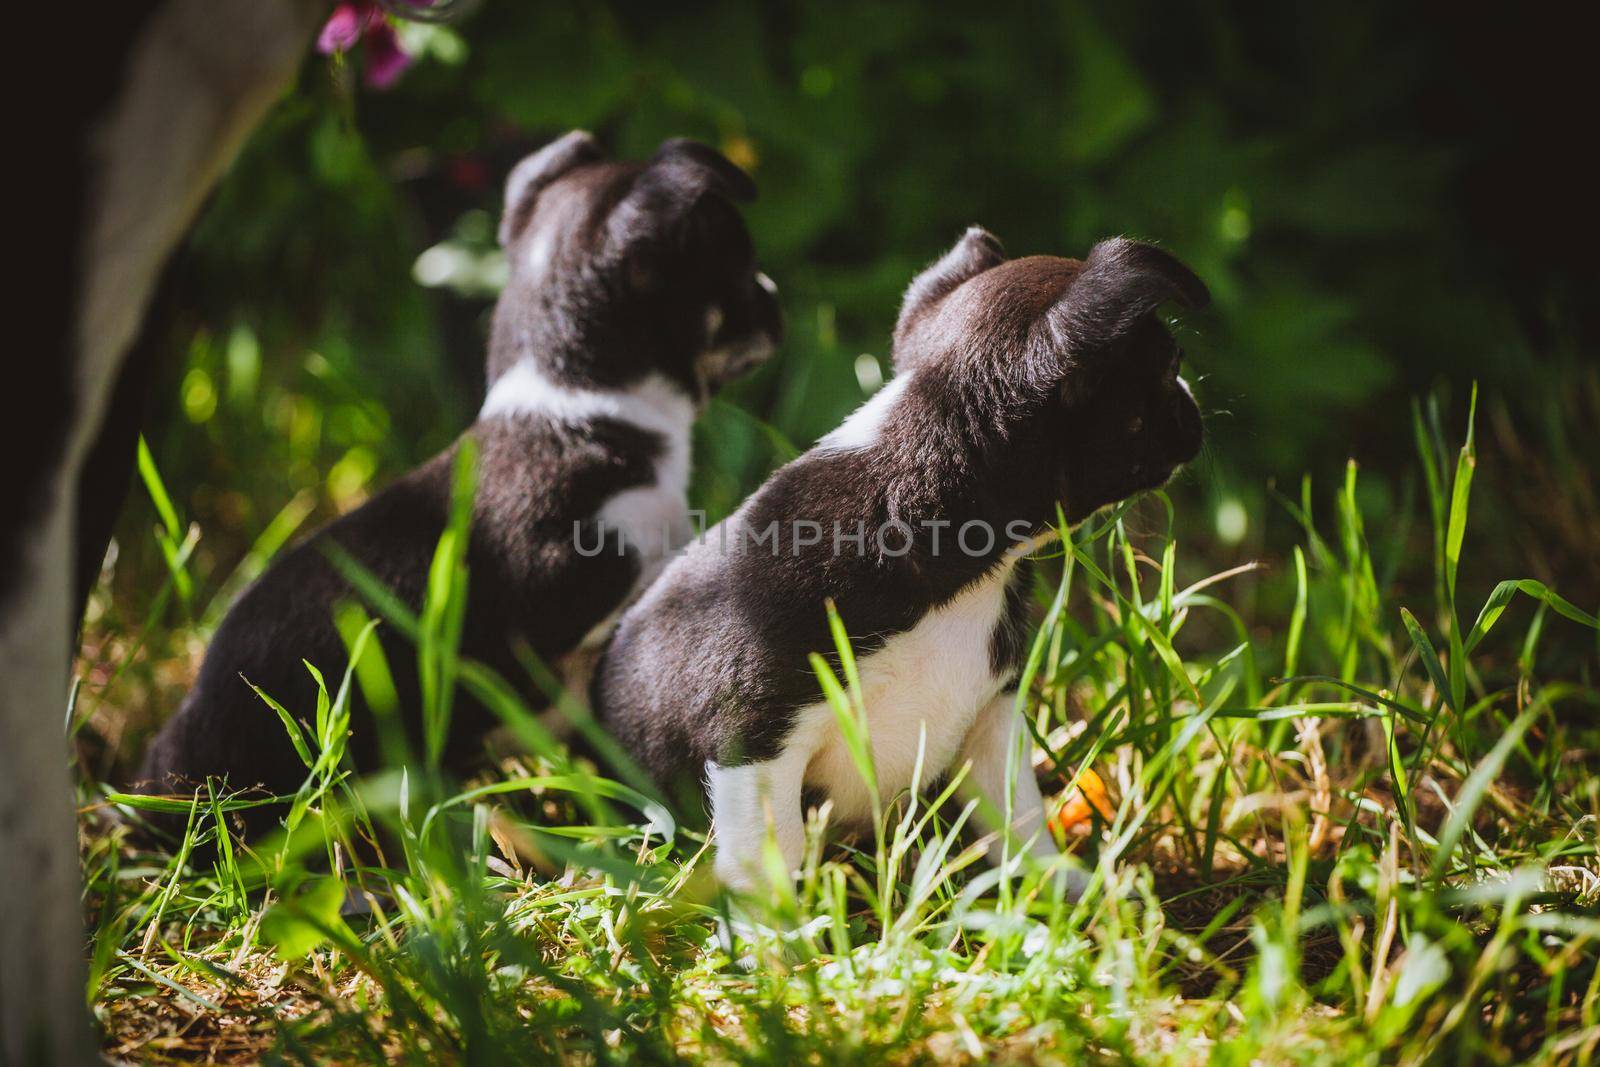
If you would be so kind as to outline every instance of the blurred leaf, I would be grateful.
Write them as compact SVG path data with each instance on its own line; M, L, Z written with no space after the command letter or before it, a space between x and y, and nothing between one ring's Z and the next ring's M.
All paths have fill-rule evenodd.
M329 931L344 927L340 914L345 898L345 885L338 877L323 877L309 880L294 896L284 899L267 910L261 918L260 931L263 937L274 946L280 958L286 961L297 960L329 940Z

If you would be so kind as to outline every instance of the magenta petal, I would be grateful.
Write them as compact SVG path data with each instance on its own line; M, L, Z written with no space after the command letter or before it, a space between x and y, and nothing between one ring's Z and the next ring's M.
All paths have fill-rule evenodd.
M361 38L363 29L367 19L364 12L354 3L342 3L337 5L320 32L317 42L317 50L324 55L349 51Z
M364 78L368 87L381 90L392 87L412 62L412 57L401 48L393 28L386 21L370 25L365 37L364 62Z

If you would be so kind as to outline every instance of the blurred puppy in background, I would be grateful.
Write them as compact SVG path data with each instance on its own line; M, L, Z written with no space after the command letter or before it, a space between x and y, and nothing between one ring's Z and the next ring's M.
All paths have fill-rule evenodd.
M721 385L767 358L781 338L781 317L772 284L757 270L752 242L736 204L755 197L751 179L715 150L693 141L670 140L647 162L610 161L591 135L575 130L523 161L508 178L499 237L510 261L509 281L495 309L487 363L488 392L477 421L465 432L477 450L477 487L466 559L471 581L460 651L514 678L524 676L513 650L522 641L546 664L568 669L596 649L618 611L689 535L690 427L705 402ZM348 659L331 611L351 591L323 551L333 543L371 571L414 610L422 601L431 558L448 518L458 443L282 556L233 606L213 638L193 690L148 751L141 778L149 792L188 791L209 776L225 777L230 788L259 786L278 794L294 791L307 773L275 712L252 691L253 683L299 717L315 707L316 689L302 658L336 682ZM413 649L379 629L415 749L419 687ZM492 718L473 701L458 699L447 753L454 759L474 753ZM357 693L349 748L359 768L377 761L377 731ZM271 813L257 812L251 828L260 828Z

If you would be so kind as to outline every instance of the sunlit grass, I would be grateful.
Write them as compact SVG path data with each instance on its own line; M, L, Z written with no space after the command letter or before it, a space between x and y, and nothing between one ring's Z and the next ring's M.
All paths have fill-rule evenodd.
M1182 521L1160 497L1099 516L1044 553L1022 699L1047 796L1066 801L1078 781L1106 783L1110 802L1074 804L1062 841L1098 875L1090 896L1074 904L1048 869L1022 856L991 868L950 784L884 805L871 835L824 841L825 811L812 816L801 879L767 898L729 902L713 888L703 811L676 809L566 700L605 768L572 758L520 696L554 686L530 656L530 679L502 679L454 653L469 577L460 556L468 510L457 506L417 613L394 601L350 560L337 560L358 592L338 620L357 666L320 683L315 707L278 709L308 772L277 837L246 843L220 831L230 808L253 802L212 789L193 799L134 798L85 786L84 855L93 958L89 994L115 1053L144 1058L455 1062L896 1062L992 1059L1028 1062L1591 1062L1600 1036L1600 889L1594 615L1536 581L1502 582L1483 604L1457 602L1477 448L1470 429L1451 464L1436 419L1416 418L1433 544L1433 595L1398 603L1365 531L1354 464L1330 498L1308 484L1288 507L1305 537L1284 566L1293 594L1283 618L1249 623L1229 598L1248 567L1180 582ZM389 714L395 701L373 626L391 626L413 639L426 686L422 751L378 714L390 770L357 779L343 754L352 692ZM496 713L524 749L469 784L451 781L438 762L457 684ZM815 661L862 774L873 775L846 619L836 619L838 673ZM140 466L159 508L169 599L192 600L185 532L151 462ZM170 851L141 851L109 813L155 809L188 820ZM1534 607L1514 633L1505 609L1519 595Z

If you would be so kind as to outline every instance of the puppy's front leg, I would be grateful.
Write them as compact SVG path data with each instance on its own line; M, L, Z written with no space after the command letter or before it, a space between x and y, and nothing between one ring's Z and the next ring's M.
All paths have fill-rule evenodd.
M977 716L964 743L961 759L972 764L961 790L962 796L980 801L973 818L980 830L995 835L988 848L993 863L1000 863L1005 853L1006 837L1012 838L1011 854L1022 848L1044 861L1061 856L1047 825L1045 805L1032 768L1032 744L1023 717L1015 711L1016 693L1009 690L996 696ZM1079 898L1088 884L1082 871L1071 867L1064 874L1070 898ZM1010 826L1001 825L1007 810L1008 762L1014 779L1010 793Z
M709 761L706 766L716 849L714 867L719 880L729 889L748 892L766 885L769 880L764 863L765 842L769 833L774 837L786 871L792 874L804 859L804 827L801 798L804 774L811 753L793 745L773 760L727 767Z

